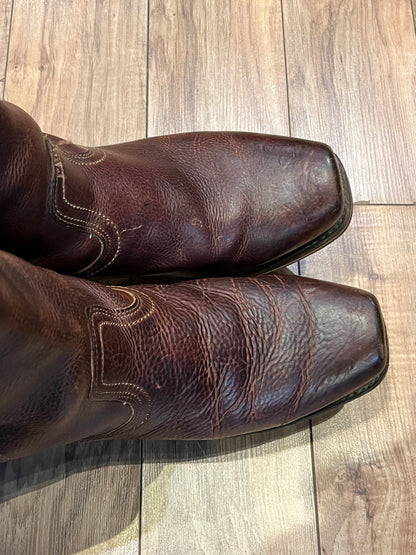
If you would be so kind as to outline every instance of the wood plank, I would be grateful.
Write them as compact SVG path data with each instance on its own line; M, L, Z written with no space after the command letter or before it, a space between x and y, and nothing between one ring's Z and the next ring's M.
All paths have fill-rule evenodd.
M316 553L317 548L309 435L308 424L219 442L144 442L141 550L143 554L183 554ZM273 0L253 1L210 0L206 2L189 2L185 0L151 0L149 47L149 135L201 130L233 129L284 134L289 133L280 6Z
M223 554L283 553L287 554L318 553L314 517L308 422L286 428L223 441L179 442L144 442L145 448L141 540L141 553L146 554L159 554L180 555L186 553L210 555Z
M149 60L149 135L153 135L200 130L237 130L288 135L286 84L280 5L274 0L242 0L209 0L202 2L190 2L186 0L151 0Z
M141 442L95 442L75 444L6 463L0 464L0 552L10 555L27 554L43 554L68 555L86 550L89 555L105 553L133 555L138 552L139 504L139 491L141 463Z
M312 2L297 0L283 0L283 8L287 58L291 127L293 135L324 141L332 146L344 162L350 177L355 200L377 203L411 203L416 201L415 187L416 175L416 38L409 0L385 0L369 1L319 0Z
M140 0L128 0L121 2L112 2L108 0L86 0L59 2L29 2L22 0L15 0L6 88L6 99L19 105L33 116L45 132L50 132L82 144L99 144L129 140L145 137L146 111L147 3Z
M416 383L414 377L416 369L416 290L415 285L416 263L416 206L396 207L376 207L358 206L350 229L336 242L302 262L301 271L312 276L358 286L377 294L384 313L389 337L391 361L389 373L383 383L371 393L349 404L332 419L326 422L316 422L313 433L320 527L323 553L409 554L416 552L416 523L414 517L416 509L416 455L414 447L416 436Z
M13 0L2 0L0 4L0 79L4 79L6 71L8 49L8 45L10 29L10 24L12 13L12 8Z

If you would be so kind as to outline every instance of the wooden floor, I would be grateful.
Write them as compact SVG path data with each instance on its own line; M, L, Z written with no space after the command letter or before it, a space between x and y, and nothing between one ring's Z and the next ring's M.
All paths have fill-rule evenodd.
M6 555L123 554L297 554L415 554L416 550L416 42L414 19L416 0L0 0L0 85L4 98L21 106L32 114L43 129L81 143L100 144L180 131L229 129L292 135L329 142L345 163L356 203L352 224L342 239L298 264L301 274L359 286L378 295L387 321L391 350L390 373L379 388L332 415L284 429L221 442L125 442L78 444L0 465L0 553Z

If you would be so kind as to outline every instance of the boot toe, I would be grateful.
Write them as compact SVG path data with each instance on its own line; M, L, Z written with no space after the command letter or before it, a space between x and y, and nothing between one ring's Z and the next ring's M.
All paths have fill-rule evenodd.
M374 388L384 377L388 364L388 344L385 326L379 305L375 297L369 293L351 289L349 297L345 296L335 300L337 306L333 309L331 317L329 310L323 309L325 321L323 332L327 338L327 346L323 347L321 355L321 371L317 367L316 385L310 388L310 397L315 405L314 412L324 407L342 403L358 397ZM308 395L304 395L307 404Z
M269 258L262 268L282 266L313 252L327 244L341 234L349 224L352 209L351 194L347 177L340 161L327 145L294 139L276 138L261 146L264 158L259 176L263 191L263 211L269 216L264 221L263 227L269 222L269 237L273 239L270 243L275 249L273 253L263 254L265 259Z
M293 389L287 413L288 423L328 408L354 399L373 389L384 377L388 364L388 347L386 331L380 308L375 297L364 291L326 283L325 289L309 290L306 284L305 297L310 304L311 316L310 326L303 339L308 345L309 355L304 357L298 373L298 378L291 382Z
M234 434L282 426L309 416L320 411L351 400L371 390L383 379L388 365L388 345L384 322L377 300L370 294L360 290L293 276L284 281L286 289L280 296L281 301L280 328L276 336L275 348L268 352L251 381L247 379L239 385L245 392L244 396L235 394L229 396L223 430ZM246 399L246 403L239 406L239 410L233 412L230 407L237 406L235 396Z

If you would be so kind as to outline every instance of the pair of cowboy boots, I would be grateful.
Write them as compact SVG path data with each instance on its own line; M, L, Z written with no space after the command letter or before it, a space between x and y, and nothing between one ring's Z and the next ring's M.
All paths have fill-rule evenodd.
M10 103L0 102L0 458L7 460L82 439L156 438L163 439L220 438L284 425L362 395L380 382L386 372L388 355L386 333L377 301L369 292L292 275L265 274L318 250L340 235L349 223L352 206L348 182L340 161L326 145L294 139L244 133L194 133L154 138L98 148L85 148L43 133L30 116Z

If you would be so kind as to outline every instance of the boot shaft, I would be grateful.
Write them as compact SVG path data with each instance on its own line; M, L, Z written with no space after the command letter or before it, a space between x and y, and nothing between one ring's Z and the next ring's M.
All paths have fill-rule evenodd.
M51 173L50 159L47 148L45 138L38 125L29 115L19 108L5 101L0 101L0 108L0 227L0 247L30 259L31 256L42 248L42 233L40 229L44 220L44 215L47 210L47 194Z

